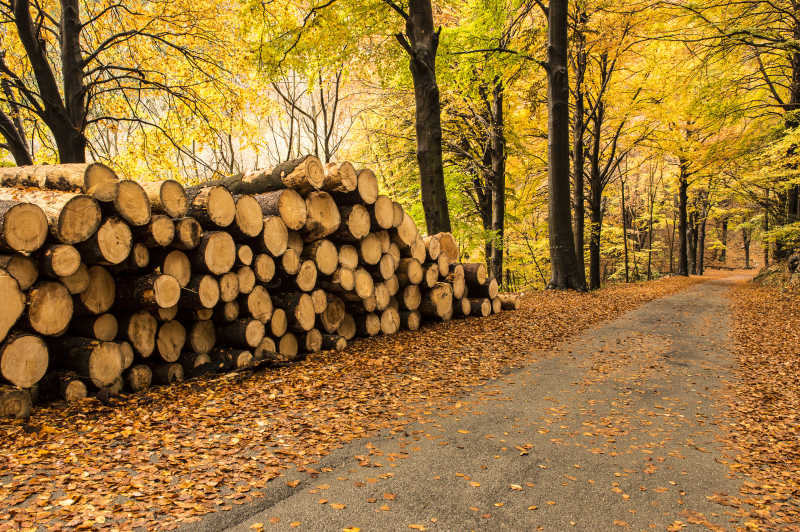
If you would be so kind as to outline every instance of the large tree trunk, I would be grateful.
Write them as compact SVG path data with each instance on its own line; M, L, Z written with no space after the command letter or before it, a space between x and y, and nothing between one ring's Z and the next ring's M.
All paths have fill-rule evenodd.
M548 287L559 289L571 288L581 290L586 288L579 279L571 222L570 194L569 97L567 58L567 22L568 2L564 0L552 0L548 12L548 62L547 66L548 84L548 105L549 109L548 132L549 171L548 175L549 195L549 215L548 220L551 262L551 277Z
M679 186L679 226L678 230L679 248L678 275L689 276L689 271L687 241L687 232L688 228L687 209L688 172L687 169L688 162L682 159L680 163Z

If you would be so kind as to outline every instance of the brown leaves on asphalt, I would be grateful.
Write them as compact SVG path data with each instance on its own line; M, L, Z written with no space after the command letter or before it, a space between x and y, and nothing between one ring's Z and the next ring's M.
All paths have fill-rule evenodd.
M481 319L471 318L428 326L418 333L408 332L356 342L343 351L318 353L292 366L200 379L121 398L108 405L93 400L66 407L55 405L37 410L33 422L40 430L28 433L20 421L0 425L0 531L31 527L66 528L171 529L213 511L226 510L251 501L284 484L272 486L268 482L290 468L314 474L313 464L335 447L384 427L398 429L425 416L425 411L513 367L533 361L539 351L598 322L607 321L646 302L688 287L696 279L675 278L649 283L614 286L594 293L540 292L524 297L522 309Z
M797 530L800 522L800 418L800 294L747 284L736 287L733 292L734 330L738 359L737 376L730 408L733 424L727 424L729 433L728 444L733 450L734 460L730 467L750 477L741 488L741 497L717 497L718 502L739 508L748 514L747 528L760 530L769 529Z

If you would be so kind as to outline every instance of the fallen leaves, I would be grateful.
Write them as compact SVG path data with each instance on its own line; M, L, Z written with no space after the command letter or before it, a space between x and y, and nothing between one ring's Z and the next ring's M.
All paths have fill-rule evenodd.
M341 503L330 503L329 506L334 509L337 510L342 510L346 508L346 505Z

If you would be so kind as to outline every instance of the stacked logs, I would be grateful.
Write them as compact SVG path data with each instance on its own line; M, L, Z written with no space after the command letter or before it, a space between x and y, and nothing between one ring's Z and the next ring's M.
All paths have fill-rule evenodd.
M349 162L323 164L314 156L305 156L262 170L186 188L173 179L143 183L119 179L111 169L99 163L0 168L0 293L5 303L0 312L0 416L25 417L38 397L75 401L95 392L101 399L124 392L140 392L155 384L167 384L205 373L238 369L262 363L289 362L323 349L343 349L351 339L418 329L423 322L484 315L518 307L516 296L498 294L498 286L483 264L461 264L455 239L447 233L422 237L412 219L398 203L379 193L376 176L368 169L357 171Z

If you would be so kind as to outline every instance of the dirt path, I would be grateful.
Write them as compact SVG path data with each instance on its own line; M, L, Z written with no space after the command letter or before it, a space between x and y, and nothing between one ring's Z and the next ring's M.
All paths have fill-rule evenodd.
M733 362L729 344L728 279L708 282L645 305L608 324L596 327L560 346L543 359L480 388L462 400L456 414L352 443L326 457L315 476L295 473L285 480L300 480L298 486L283 485L268 497L232 511L213 514L190 526L192 530L249 530L259 522L267 530L340 530L351 527L367 530L587 530L691 528L707 521L728 530L733 527L728 509L706 499L716 493L737 493L738 483L720 462L713 391L721 387Z

